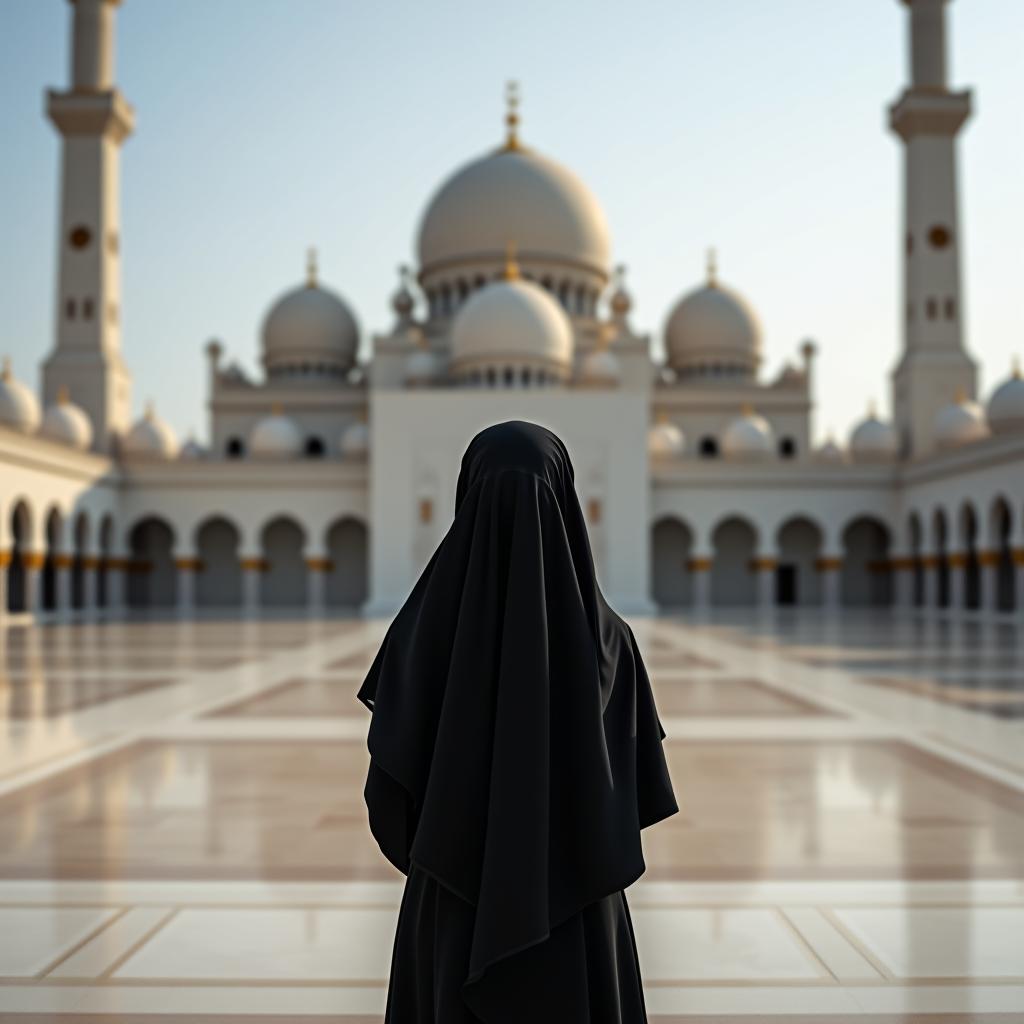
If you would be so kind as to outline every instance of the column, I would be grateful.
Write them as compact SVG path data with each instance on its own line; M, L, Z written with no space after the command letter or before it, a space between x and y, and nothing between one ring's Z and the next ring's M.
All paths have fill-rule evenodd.
M58 617L67 617L72 611L71 593L71 579L73 558L70 554L56 553L53 557L55 590L54 591L54 615Z
M912 557L898 557L891 559L890 564L893 577L895 606L908 611L914 607L914 594L915 562Z
M710 573L712 566L712 558L705 556L695 556L690 559L687 567L692 575L692 585L693 607L696 612L705 613L710 607Z
M924 555L921 559L923 584L923 591L922 610L935 610L938 606L938 574L939 558L934 555Z
M961 552L951 552L948 557L949 573L949 610L955 612L961 612L965 609L966 555Z
M199 559L192 557L180 557L175 559L175 564L177 572L177 609L179 616L190 617L194 614L195 604L195 575L201 568L201 563Z
M775 575L777 564L776 558L769 556L754 557L750 565L756 575L758 608L762 611L770 610L775 607Z
M1015 602L1014 609L1018 617L1024 612L1024 547L1014 549L1012 554L1015 567Z
M326 609L326 589L327 577L334 565L328 557L306 557L308 596L308 611L314 615L322 615Z
M266 560L259 556L241 557L240 564L242 575L243 601L243 609L247 615L257 615L261 606L260 591L261 574L266 570Z
M998 571L1000 555L998 550L979 550L977 557L979 566L979 612L995 612L998 608Z
M41 573L45 558L44 553L27 551L22 554L24 589L24 604L26 613L33 615L38 615L41 592Z
M93 555L83 555L82 559L83 587L83 602L82 613L86 616L91 617L96 615L98 610L98 572L100 564L100 559Z
M841 573L843 562L840 556L821 556L816 561L816 566L821 578L822 606L828 611L836 611L841 605Z
M113 616L123 614L126 602L125 576L129 567L129 560L124 557L105 557L106 577L106 615Z

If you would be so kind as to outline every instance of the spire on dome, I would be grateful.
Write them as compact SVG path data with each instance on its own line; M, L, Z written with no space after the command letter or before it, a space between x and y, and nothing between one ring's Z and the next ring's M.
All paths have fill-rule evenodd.
M514 151L519 149L518 127L520 119L518 111L520 99L518 81L511 80L506 83L506 113L505 117L506 135L504 147L505 151Z
M706 264L707 284L713 287L717 285L717 255L714 247L710 247L707 251L706 258Z
M307 274L307 280L306 285L309 289L317 287L317 275L318 271L317 252L316 247L310 247L307 251L307 262L306 266Z
M515 242L510 240L506 246L506 253L505 264L503 274L503 279L507 281L514 281L520 279L520 271L516 256L517 246Z
M12 380L13 375L11 359L9 355L5 355L3 358L2 367L0 370L0 380L7 381Z

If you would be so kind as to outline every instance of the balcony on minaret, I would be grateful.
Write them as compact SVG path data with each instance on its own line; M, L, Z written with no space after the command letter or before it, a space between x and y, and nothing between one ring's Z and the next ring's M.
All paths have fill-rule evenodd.
M970 115L972 107L972 95L969 89L956 92L940 89L924 89L912 87L904 91L898 100L889 107L889 127L905 141L916 136L926 135L939 136L955 136Z
M77 135L99 137L109 137L116 142L121 143L133 132L135 124L135 110L116 87L104 91L90 92L47 90L47 115L63 137Z

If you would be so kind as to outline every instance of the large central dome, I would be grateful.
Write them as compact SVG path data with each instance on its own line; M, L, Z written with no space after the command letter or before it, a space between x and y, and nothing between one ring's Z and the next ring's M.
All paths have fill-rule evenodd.
M573 173L556 162L529 149L507 145L462 167L442 185L426 209L419 232L418 253L422 274L452 263L491 261L501 264L509 240L516 240L520 262L561 263L605 273L609 262L609 235L604 214L593 194Z

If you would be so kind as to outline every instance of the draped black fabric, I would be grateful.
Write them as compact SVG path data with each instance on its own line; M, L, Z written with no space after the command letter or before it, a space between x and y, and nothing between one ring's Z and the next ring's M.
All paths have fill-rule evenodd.
M603 907L645 871L639 831L678 810L661 746L664 735L634 634L601 595L567 449L553 433L535 424L512 420L483 430L472 440L461 461L453 522L392 623L357 696L373 713L367 740L371 759L365 789L370 828L386 858L408 877L404 913L414 878L443 888L430 899L460 902L463 933L461 996L473 1017L487 1023L556 1019L537 990L537 972L554 940L594 917L596 903ZM426 1013L394 1015L389 999L389 1021L405 1024L447 1020ZM605 1019L561 1007L557 1007L559 1021ZM640 1014L620 1019L629 1024L646 1019Z

